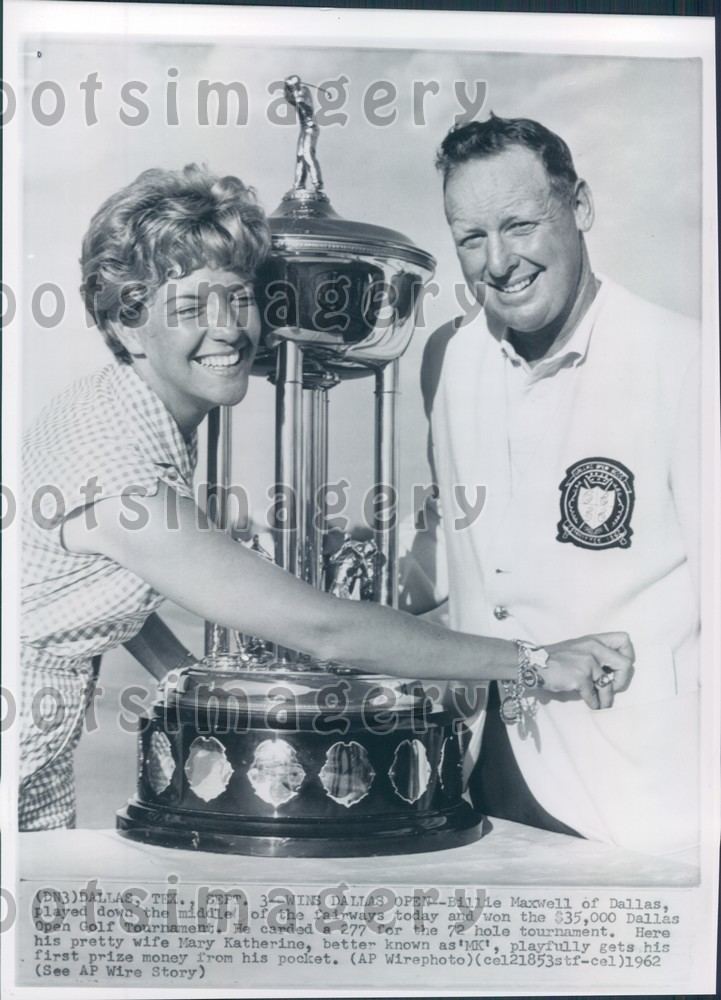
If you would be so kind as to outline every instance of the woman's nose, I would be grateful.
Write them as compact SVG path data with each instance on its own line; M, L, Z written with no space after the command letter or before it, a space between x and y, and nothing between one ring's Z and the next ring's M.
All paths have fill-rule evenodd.
M232 338L237 336L238 329L246 325L246 321L243 316L243 311L231 300L224 296L214 295L208 299L206 306L206 319L208 330L220 339L225 337Z
M220 331L229 327L230 323L229 305L225 299L216 293L209 295L206 304L206 322L209 329L215 331Z

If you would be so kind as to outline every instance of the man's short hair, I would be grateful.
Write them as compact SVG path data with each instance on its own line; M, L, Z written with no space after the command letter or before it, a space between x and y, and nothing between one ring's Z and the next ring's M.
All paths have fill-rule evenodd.
M489 119L483 122L471 121L459 126L453 126L446 135L438 151L436 165L443 175L444 186L456 168L472 159L481 159L495 155L513 146L521 146L533 152L540 158L555 189L563 198L571 198L578 180L570 150L564 140L541 124L531 119L519 118L507 119L495 116L491 111Z
M107 199L94 215L82 246L82 295L88 311L119 361L129 363L131 357L112 329L115 322L137 326L160 287L169 280L181 278L202 267L226 269L252 281L270 246L270 232L266 217L252 190L234 176L219 177L192 163L181 170L148 169L139 175L134 181Z

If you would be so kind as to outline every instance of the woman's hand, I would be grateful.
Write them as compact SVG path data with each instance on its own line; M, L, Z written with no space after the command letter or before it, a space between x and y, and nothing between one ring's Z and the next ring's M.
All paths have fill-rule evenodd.
M631 680L635 655L628 633L622 632L611 632L585 636L551 645L545 647L549 655L546 667L540 671L545 690L556 693L578 692L591 709L608 708L613 704L614 692L625 688Z

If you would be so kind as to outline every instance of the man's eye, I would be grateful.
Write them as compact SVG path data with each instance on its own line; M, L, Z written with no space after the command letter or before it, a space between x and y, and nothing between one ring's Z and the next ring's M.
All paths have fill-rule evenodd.
M238 293L231 296L229 300L232 306L236 308L248 308L255 304L255 298L253 294L245 292L247 293Z
M514 223L511 228L512 232L517 235L524 235L532 233L535 229L537 224L529 221Z
M186 318L193 318L199 316L201 311L198 307L193 306L191 307L187 307L176 310L176 315Z
M485 238L482 234L470 234L461 239L459 244L462 249L474 249L482 246Z

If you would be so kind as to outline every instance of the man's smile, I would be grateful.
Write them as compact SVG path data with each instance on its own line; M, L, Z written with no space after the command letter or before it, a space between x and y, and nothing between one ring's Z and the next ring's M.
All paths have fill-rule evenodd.
M497 284L492 282L488 282L489 287L493 288L495 291L504 295L517 295L524 291L532 285L540 272L535 272L534 274L503 284Z

